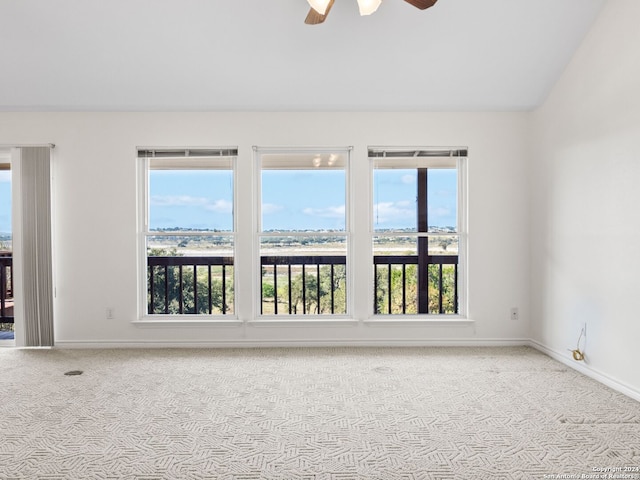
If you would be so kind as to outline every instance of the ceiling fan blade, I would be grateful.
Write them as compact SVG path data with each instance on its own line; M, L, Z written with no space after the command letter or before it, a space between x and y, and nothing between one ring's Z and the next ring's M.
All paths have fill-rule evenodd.
M422 10L424 10L433 6L438 1L436 0L404 0L408 3Z
M305 24L312 25L320 24L324 22L330 11L333 5L335 0L331 0L328 5L326 11L324 15L317 12L315 9L311 8L304 22Z

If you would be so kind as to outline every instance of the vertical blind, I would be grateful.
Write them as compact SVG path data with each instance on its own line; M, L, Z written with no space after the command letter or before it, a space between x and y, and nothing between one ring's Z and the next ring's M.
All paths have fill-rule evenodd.
M20 195L22 206L22 243L21 247L23 268L22 277L22 289L24 312L23 319L25 346L53 346L54 341L53 328L53 290L51 228L51 156L49 147L21 147L21 158Z

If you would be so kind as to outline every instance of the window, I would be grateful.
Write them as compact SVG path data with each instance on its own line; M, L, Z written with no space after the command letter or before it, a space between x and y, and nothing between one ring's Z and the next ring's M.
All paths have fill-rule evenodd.
M234 249L235 239L234 204L234 174L237 149L195 149L187 150L139 149L138 154L142 171L144 197L142 202L140 244L144 261L141 294L144 315L231 315L235 313Z
M369 154L373 170L373 230L372 234L374 271L373 286L374 294L373 309L375 315L404 315L411 314L454 315L462 313L463 282L464 232L463 170L466 150L388 150L371 148Z
M259 284L260 300L259 314L266 316L346 315L349 311L348 302L347 260L349 224L347 202L347 174L349 149L329 149L294 151L256 148L256 153L260 180L258 245L260 272Z

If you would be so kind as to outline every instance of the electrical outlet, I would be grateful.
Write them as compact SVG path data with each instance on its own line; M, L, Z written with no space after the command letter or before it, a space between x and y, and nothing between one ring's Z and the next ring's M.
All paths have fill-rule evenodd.
M518 308L516 307L512 307L510 311L510 319L513 320L518 320L519 316Z
M107 307L106 310L106 319L114 319L114 308L112 307Z

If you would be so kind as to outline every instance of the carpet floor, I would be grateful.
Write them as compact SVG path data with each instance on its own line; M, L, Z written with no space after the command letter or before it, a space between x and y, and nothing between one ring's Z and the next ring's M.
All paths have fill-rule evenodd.
M640 404L527 347L506 348L365 348L73 350L0 350L0 479L217 479L234 480L279 479L331 480L596 478L603 471L640 479L640 442ZM70 370L82 370L82 375L64 376Z

